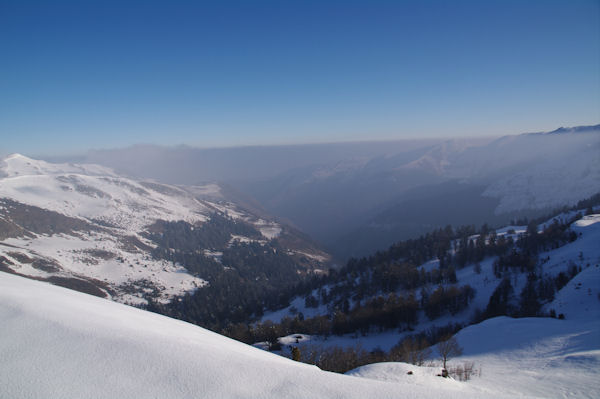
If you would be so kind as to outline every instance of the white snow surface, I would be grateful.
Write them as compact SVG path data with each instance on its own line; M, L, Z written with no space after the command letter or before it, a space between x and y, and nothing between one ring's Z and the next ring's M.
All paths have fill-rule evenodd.
M35 160L16 153L4 158L0 166L0 170L2 170L7 177L14 177L26 175L68 174L79 174L116 176L111 169L99 165L89 164L84 166L75 164L58 164L50 163L40 160Z
M449 390L456 387L461 390L464 384L486 393L481 397L494 397L498 391L513 397L564 398L572 397L583 398L597 398L600 391L600 321L596 319L574 321L545 318L533 318L513 319L506 317L498 317L464 329L456 335L458 342L464 349L464 356L450 359L448 368L471 362L482 375L475 375L467 382L452 381L454 385L443 386ZM360 367L346 374L385 381L393 381L408 385L438 387L441 379L435 375L440 372L439 364L435 367L422 367L401 363L379 363Z
M3 322L0 331L0 398L189 398L193 397L222 398L427 398L435 397L456 398L509 398L501 391L483 390L475 386L442 379L435 385L425 384L408 385L324 372L313 366L295 362L232 340L193 325L134 308L48 284L0 272L0 318Z
M569 261L576 260L583 265L583 270L556 294L554 301L544 306L545 311L553 310L566 316L566 320L547 318L521 318L497 317L463 329L456 336L459 343L464 349L464 355L450 361L449 367L471 362L481 371L481 376L472 378L468 385L492 392L501 391L514 397L577 398L597 398L600 390L600 215L588 215L573 223L572 229L581 235L577 241L540 255L551 259L543 266L546 272L552 274L565 269ZM347 374L388 381L398 381L404 384L417 383L435 384L430 366L424 368L398 363L382 363L361 367ZM459 281L467 278L459 272ZM414 375L405 374L410 370ZM439 367L432 370L439 372Z
M483 373L467 383L436 377L440 367L419 367L402 363L383 363L364 366L342 375L322 371L315 367L295 362L232 340L190 324L70 290L0 272L0 319L4 322L0 331L0 398L32 398L49 397L72 398L138 398L142 397L179 398L199 397L228 398L507 398L515 397L530 398L597 397L600 387L600 319L569 317L565 320L542 318L511 319L506 317L495 318L462 330L456 337L465 350L464 356L450 360L450 366L471 360ZM572 290L572 299L586 298L591 305L597 299L580 290Z
M442 370L438 367L417 366L400 362L386 362L371 364L357 368L346 373L348 375L376 380L395 382L410 386L427 386L447 389L462 389L465 384L451 379L444 379L437 376Z
M191 223L207 220L208 208L187 192L174 186L162 186L170 189L169 193L159 192L143 185L139 182L119 176L109 169L95 165L54 164L28 158L18 154L6 157L0 169L7 176L0 179L0 196L25 204L35 206L57 212L72 217L100 220L130 233L137 233L150 224L159 219L169 221L185 220Z

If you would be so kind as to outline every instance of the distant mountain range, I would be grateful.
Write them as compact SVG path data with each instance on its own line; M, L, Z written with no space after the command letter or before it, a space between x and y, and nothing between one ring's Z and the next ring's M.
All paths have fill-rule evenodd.
M401 141L200 149L185 147L136 146L124 149L93 151L77 160L109 166L125 175L156 179L164 183L191 185L217 181L232 189L248 203L252 203L303 231L326 246L341 259L369 254L398 240L417 236L447 224L501 225L518 218L540 216L600 192L600 125L560 128L548 133L531 133L490 139L410 140Z
M559 130L550 134L527 134L503 137L486 143L474 143L468 140L451 140L389 155L335 162L281 172L279 176L239 187L251 194L273 213L288 218L302 229L325 243L341 257L364 255L383 248L397 240L414 237L445 225L474 224L479 226L485 223L499 225L524 216L538 216L566 205L574 205L578 201L600 192L600 125Z

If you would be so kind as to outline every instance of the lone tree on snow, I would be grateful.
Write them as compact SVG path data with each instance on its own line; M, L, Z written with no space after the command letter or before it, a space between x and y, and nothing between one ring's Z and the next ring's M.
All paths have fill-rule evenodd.
M446 364L449 359L456 356L460 356L463 352L463 348L459 344L455 337L447 337L437 344L436 347L442 359L443 365L443 370L442 375L447 378L447 371Z

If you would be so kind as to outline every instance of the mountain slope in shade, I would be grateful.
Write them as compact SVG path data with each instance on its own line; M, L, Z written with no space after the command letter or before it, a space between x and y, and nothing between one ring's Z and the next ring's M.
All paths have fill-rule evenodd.
M481 225L485 223L499 225L507 223L513 219L542 216L564 206L571 206L600 192L600 125L566 129L550 133L523 134L515 136L506 136L480 146L461 146L455 140L439 144L418 159L402 167L414 173L428 171L436 176L439 182L424 178L420 180L421 186L404 192L365 221L340 237L330 246L334 250L357 257L382 249L395 240L413 238L449 224L456 226L463 224ZM396 185L402 184L407 180L399 180Z
M433 385L409 386L324 372L315 367L289 360L226 338L196 326L134 308L51 285L0 272L0 319L4 320L0 334L0 383L2 387L0 398L26 398L49 397L74 398L132 398L149 397L172 398L206 397L215 398L419 398L442 397L451 398L510 397L499 392L491 392L441 378Z

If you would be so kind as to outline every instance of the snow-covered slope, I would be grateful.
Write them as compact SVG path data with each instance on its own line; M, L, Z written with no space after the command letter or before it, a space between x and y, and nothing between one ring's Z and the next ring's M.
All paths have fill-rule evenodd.
M600 213L582 217L571 224L570 229L577 234L577 239L562 246L539 254L540 262L538 268L540 278L556 277L560 273L567 273L570 267L575 266L581 267L582 271L566 286L556 293L555 301L544 305L543 313L548 314L551 309L558 314L564 314L568 320L577 317L600 320ZM430 321L424 312L420 312L418 322L408 330L399 331L396 329L380 332L372 330L367 334L354 333L338 336L334 335L326 337L316 336L307 336L299 346L330 346L353 347L359 345L364 349L369 351L377 349L388 351L406 336L455 323L470 324L477 311L484 310L488 304L491 296L501 280L494 275L493 266L496 257L490 256L480 262L481 269L478 273L472 264L456 271L457 285L468 285L476 290L469 307L453 315L446 313ZM297 313L302 313L305 318L330 314L331 308L322 303L317 307L307 307L304 297L295 297L288 307L263 314L262 321L270 320L279 323L285 316L293 318ZM508 226L496 230L498 237L503 236L515 239L526 231L527 226ZM510 278L517 296L526 284L527 273L513 273ZM557 215L537 227L541 231L555 220L566 221L571 219L580 212L573 211ZM428 271L439 268L439 261L434 259L418 267ZM398 290L397 295L411 294L406 290ZM431 291L437 288L437 284L424 287ZM571 291L586 294L583 296L572 296ZM412 293L420 300L421 290ZM318 288L311 293L318 297ZM445 288L455 284L444 283ZM282 341L285 346L290 344Z
M583 235L580 239L568 245L548 253L553 261L548 263L548 269L553 272L571 259L578 259L588 265L556 294L555 300L545 306L546 311L553 309L566 316L565 320L549 318L521 318L497 317L463 329L455 336L464 350L463 356L451 360L450 367L472 362L476 370L481 371L467 383L474 387L491 392L501 391L514 397L531 396L547 398L597 398L600 391L600 259L599 255L600 245L600 214L586 217L574 223L573 229ZM348 373L355 376L413 384L417 381L424 384L437 383L433 375L440 368L420 367L398 363L381 363L361 367ZM413 371L415 377L406 375L407 370Z
M546 318L533 318L513 319L506 317L494 318L464 329L457 334L458 341L465 349L464 355L455 362L471 361L483 366L481 380L473 379L473 385L486 386L492 389L502 389L516 396L525 393L542 397L571 398L597 398L600 391L600 265L596 257L596 263L585 268L558 292L553 302L546 305L546 309L555 309L566 316L565 320ZM596 216L577 222L582 227L590 226L589 222L594 222L597 229L600 217ZM600 236L596 235L595 245L600 244ZM588 246L588 253L594 250ZM594 240L588 244L594 245Z
M204 397L219 398L442 398L530 398L595 397L600 388L600 320L591 313L579 318L575 313L565 320L535 318L515 319L500 317L464 329L456 337L465 350L464 356L450 360L450 366L471 360L482 374L465 383L436 376L440 367L419 367L402 363L383 363L364 366L350 372L348 376L321 371L316 367L292 361L223 337L193 325L62 288L0 272L0 318L4 322L0 331L0 398L29 398L50 397L73 398L130 398L149 397L172 398ZM597 298L589 296L585 290L576 289L578 283L575 279L563 289L572 294L558 300L598 307ZM600 268L594 266L586 271L598 279Z
M560 291L553 303L546 306L564 311L567 316L565 320L549 318L521 318L497 317L463 329L455 336L464 350L464 354L450 361L449 367L473 363L477 373L467 384L491 393L500 391L515 397L531 396L545 398L597 398L600 391L600 303L600 265L586 268ZM435 385L437 381L435 374L439 372L439 367L419 367L402 363L379 363L352 370L347 374L373 379L413 384ZM414 375L406 375L411 370Z
M513 319L506 317L498 317L467 328L459 332L456 337L459 343L464 349L464 356L451 359L449 367L472 363L476 374L467 382L452 381L459 386L466 384L471 388L479 389L486 393L481 397L493 397L497 391L513 397L566 398L596 398L600 389L600 321L596 319L569 321L544 318ZM364 366L346 373L355 376L384 381L393 381L408 386L418 385L423 386L438 387L441 379L435 376L440 371L439 362L437 367L420 367L403 363L381 363Z
M207 206L185 191L172 186L160 188L115 175L110 169L99 166L88 165L53 164L28 158L17 153L6 158L0 168L5 172L6 177L1 180L0 196L25 204L57 212L67 216L97 220L130 233L137 233L147 225L158 219L165 220L183 220L191 222L204 221L208 212Z
M483 195L497 198L501 201L496 209L496 213L501 213L531 209L553 209L566 205L573 206L578 201L589 197L600 192L600 134L589 134L589 143L577 147L565 145L564 155L560 157L556 156L541 157L532 164L495 181L486 189Z
M39 279L43 279L122 302L137 304L147 303L145 297L150 296L163 303L207 284L203 279L190 275L182 265L152 256L151 252L157 245L148 238L149 227L157 221L183 221L195 226L208 222L217 213L254 227L261 237L232 236L230 240L267 242L282 235L283 226L274 220L256 216L226 199L217 184L201 186L176 186L136 180L118 175L110 169L96 165L54 164L14 154L0 162L0 269ZM216 259L220 253L214 248L197 248ZM328 260L328 255L316 250L315 254ZM297 240L302 250L312 252L302 246L302 240Z
M3 324L0 333L0 399L49 397L72 398L184 398L196 397L217 398L422 398L441 397L452 398L511 397L499 391L493 392L446 380L431 385L423 384L411 385L383 382L320 371L318 368L286 359L223 337L193 325L59 287L0 272L0 318Z

